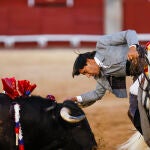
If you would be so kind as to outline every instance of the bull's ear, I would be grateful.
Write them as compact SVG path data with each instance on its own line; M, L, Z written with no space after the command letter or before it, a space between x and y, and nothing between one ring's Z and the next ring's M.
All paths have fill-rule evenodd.
M63 119L68 122L71 123L77 123L83 120L84 118L85 120L85 115L73 116L70 115L71 113L70 109L66 107L64 107L60 110L60 114L62 118Z

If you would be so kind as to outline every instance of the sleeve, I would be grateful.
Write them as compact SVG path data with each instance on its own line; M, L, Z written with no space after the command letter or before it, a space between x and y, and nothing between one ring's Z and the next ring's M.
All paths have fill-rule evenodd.
M109 89L105 86L103 85L106 84L104 85L108 84L107 86L109 86L109 83L108 82L106 78L104 78L97 81L96 89L94 90L80 95L82 98L83 103L100 100L104 95L107 89ZM103 82L100 82L101 81Z
M96 45L96 46L99 50L100 47L100 49L105 47L106 46L115 46L119 45L128 44L129 47L133 45L139 44L137 34L135 30L128 30L124 31L118 32L117 33L109 35L106 35L100 36L99 40Z

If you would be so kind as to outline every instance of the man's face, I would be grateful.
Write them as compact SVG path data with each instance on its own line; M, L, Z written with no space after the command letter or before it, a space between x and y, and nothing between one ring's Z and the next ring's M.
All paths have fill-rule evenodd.
M100 68L96 63L94 59L87 59L86 64L83 69L81 69L79 70L80 74L86 75L88 78L93 77L99 75L100 69Z

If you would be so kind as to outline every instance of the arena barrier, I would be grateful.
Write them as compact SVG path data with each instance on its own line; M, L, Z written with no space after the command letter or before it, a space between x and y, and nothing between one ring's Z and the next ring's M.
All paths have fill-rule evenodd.
M71 47L79 47L81 42L97 42L100 36L101 35L78 35L56 34L44 34L42 35L1 35L0 38L0 43L3 43L4 45L4 47L8 48L13 47L15 43L20 43L33 42L37 42L38 46L41 47L46 47L49 41L50 42L69 42ZM150 39L150 34L138 34L139 41L143 42L145 41L149 41Z

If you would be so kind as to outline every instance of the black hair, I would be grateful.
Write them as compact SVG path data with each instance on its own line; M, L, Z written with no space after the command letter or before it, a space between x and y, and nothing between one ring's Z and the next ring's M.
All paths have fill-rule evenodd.
M74 63L73 68L72 77L74 78L75 75L79 75L80 74L79 70L84 68L84 67L86 64L87 59L94 59L94 58L96 51L91 51L93 52L88 52L80 54L79 54Z

